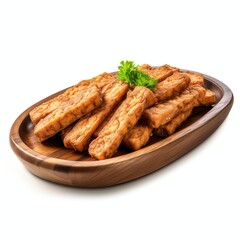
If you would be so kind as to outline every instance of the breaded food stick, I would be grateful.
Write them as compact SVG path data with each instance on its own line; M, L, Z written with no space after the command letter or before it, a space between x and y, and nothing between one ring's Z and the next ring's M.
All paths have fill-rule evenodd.
M105 72L97 76L92 79L92 83L96 84L99 89L102 90L102 88L106 86L108 84L116 79L115 75L114 75L110 73Z
M153 130L154 135L162 137L165 137L170 135L174 133L179 126L190 116L192 111L194 107L201 105L209 106L215 103L215 93L208 89L206 89L206 93L204 97L204 98L201 99L201 102L197 101L193 102L188 105L184 106L184 111L179 114L169 122L162 126ZM152 131L153 128L147 125L147 124L143 122L141 123L137 123L135 127L130 130L126 135L123 140L123 145L132 150L137 150L141 148L146 145L146 144L150 138Z
M193 85L188 88L189 89L184 90L181 94L174 99L166 101L167 102L157 104L151 108L145 110L143 115L147 121L148 125L154 128L158 128L163 125L170 121L181 112L187 109L184 109L185 106L189 106L189 104L191 104L195 105L195 101L202 101L204 98L206 92L205 88L202 87L198 85Z
M45 117L60 106L62 102L66 102L68 101L81 91L84 91L85 88L91 84L95 83L100 89L114 79L114 77L112 74L106 73L105 72L101 74L93 78L94 79L80 81L80 82L72 87L69 88L63 93L46 102L45 102L40 105L36 107L29 113L31 120L35 126L41 119Z
M190 77L190 85L197 84L201 86L204 86L204 75L199 73L189 72L191 71L185 71L187 72L182 72L184 73Z
M206 92L204 97L203 98L199 98L197 102L196 100L195 103L191 103L185 106L184 107L183 112L182 112L179 114L169 122L162 126L158 128L154 129L153 133L157 136L167 136L173 134L176 130L190 115L194 107L203 106L203 105L207 106L211 105L215 103L215 93L208 89L206 89Z
M108 117L104 119L104 120L94 132L93 135L95 138L99 135L100 132L106 125L110 120L116 111L117 109L120 105L121 104L117 104L117 105L114 109L108 116Z
M189 86L190 79L186 74L178 72L175 72L175 73L161 82L157 84L156 88L154 91L156 97L157 97L158 101L161 101L169 99L174 97L179 94L185 89ZM137 123L126 135L123 140L123 145L132 150L137 150L145 146L148 141L149 140L152 133L153 128L149 126L146 123L142 122L141 123Z
M200 102L200 105L207 106L208 106L212 105L216 103L216 94L209 89L206 89L206 93L204 99L203 98Z
M162 66L156 68L152 67L151 66L147 64L142 64L144 65L139 66L139 70L143 71L144 72L150 76L150 77L154 78L159 82L163 81L165 79L173 74L174 72L179 71L179 69L168 65L166 64Z
M66 102L62 102L60 106L49 114L44 118L40 121L38 123L34 128L34 132L40 142L45 140L54 135L74 122L97 107L102 103L102 97L100 91L97 86L93 85L89 85L84 91L81 91L73 96L75 97Z
M110 113L118 102L121 101L126 94L128 90L128 84L124 82L116 80L105 86L102 91L103 97L103 102L101 106L83 117L75 124L71 131L69 131L66 135L63 140L65 147L71 147L79 151L83 151L87 146L91 139L93 133Z
M60 131L62 132L60 133L62 141L64 140L64 139L67 135L73 128L75 124L76 123L72 123L72 124ZM65 147L70 148L71 148L71 147L70 143L69 146L65 146Z
M134 151L138 150L147 144L151 136L153 128L149 126L146 123L142 122L138 122L124 137L122 143L124 146Z
M166 124L160 127L153 130L154 135L164 137L168 136L174 133L179 126L189 117L192 111L193 107L191 105L191 107L189 106L187 111L185 111L179 114L169 122Z
M122 103L113 116L99 134L99 136L90 143L89 148L89 154L93 157L100 160L104 159L109 158L116 152L123 138L128 131L135 126L135 125L140 118L142 114L145 109L153 104L156 100L152 91L146 88L141 86L137 86L133 90Z
M177 95L187 88L190 82L190 79L186 74L178 72L175 72L174 74L157 84L155 89L154 92L154 93L157 98L157 99L159 102L165 100L175 97Z
M36 107L29 113L31 121L35 125L42 119L48 115L50 113L56 109L60 106L62 102L67 101L79 91L83 91L91 82L90 80L85 80L80 82L76 85L67 89L65 92L53 98L48 101L43 103L40 105Z

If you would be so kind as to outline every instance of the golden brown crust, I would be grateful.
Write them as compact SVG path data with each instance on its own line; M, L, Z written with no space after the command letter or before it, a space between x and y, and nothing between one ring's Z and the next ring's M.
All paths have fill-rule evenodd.
M50 100L40 105L35 108L29 113L31 120L35 126L41 119L42 119L46 117L48 114L52 112L59 107L62 103L62 102L66 102L73 98L74 98L75 94L77 94L82 91L84 91L85 88L91 84L95 84L101 89L107 84L111 81L114 80L114 76L111 74L105 72L89 80L85 80L81 81L77 84L72 87L68 88L65 92Z
M206 89L206 93L204 99L202 99L202 102L201 100L200 105L207 106L208 106L212 105L216 103L216 94L210 90L208 89Z
M153 128L147 125L146 123L142 122L141 123L137 123L124 137L122 143L124 146L134 151L135 151L141 148L146 145L149 140L152 133Z
M154 93L156 97L159 102L165 100L172 98L178 95L184 90L187 88L190 82L190 79L186 74L178 72L175 72L175 73L161 82L156 85L156 90L155 88Z
M201 93L198 98L196 102L192 102L183 107L183 112L180 113L169 122L162 126L158 128L153 131L156 136L167 136L173 134L176 130L190 115L194 107L200 106L202 105L206 106L213 105L215 102L215 93L208 89L205 89L205 94ZM197 84L196 88L198 86Z
M154 129L153 133L155 134L153 135L164 137L168 136L174 133L179 126L189 117L192 111L193 107L193 106L189 105L191 106L186 107L186 109L189 108L189 109L179 114L169 122L166 124L158 128Z
M153 67L148 64L143 64L141 65L137 68L141 71L145 71L143 72L149 71L155 69Z
M145 108L149 106L149 102L153 102L153 99L155 99L153 92L147 88L138 86L134 88L134 90L130 93L117 110L113 116L110 120L102 130L97 138L90 143L89 148L89 154L93 157L101 160L107 158L111 157L117 150L125 134L133 127L134 127L137 122L141 116Z
M31 121L32 121L35 126L38 122L60 106L62 102L69 101L69 99L73 97L77 92L82 91L90 84L91 84L91 81L89 80L85 80L80 82L76 85L67 89L65 92L42 104L36 107L29 113Z
M147 64L142 64L144 65L139 66L139 70L140 70L144 72L150 76L150 77L154 78L159 82L163 81L165 79L170 76L175 72L179 70L178 68L173 67L166 64L162 66L156 68L152 67L151 66Z
M199 73L189 72L191 71L185 71L187 72L183 72L190 77L190 85L197 84L201 86L204 86L204 75Z
M106 125L110 120L117 110L118 108L121 104L121 101L119 105L119 102L117 105L113 110L108 116L108 117L104 119L104 120L96 130L94 131L93 136L96 138L99 134L100 132Z
M92 135L99 126L103 121L110 113L113 109L116 104L121 101L124 96L125 96L128 89L128 84L115 80L104 87L102 91L103 97L103 102L100 107L86 115L82 118L76 123L71 131L65 136L64 141L64 145L67 147L71 147L79 151L83 151L86 147L91 139Z
M102 99L101 94L98 88L94 85L90 85L83 91L77 93L79 94L75 94L73 98L66 102L62 102L60 106L44 118L35 126L34 131L39 141L41 142L47 139L68 126L77 120L97 107L102 103Z
M104 72L104 73L101 74L97 76L92 79L92 83L96 84L99 89L102 90L103 86L104 87L112 81L116 80L115 79L115 76L112 74Z
M72 123L72 124L60 131L62 132L60 133L62 141L64 141L64 140L67 135L73 128L75 124L76 123ZM63 145L67 148L72 148L71 144L68 142L67 143Z
M103 73L89 80L84 80L66 90L65 92L33 109L29 114L32 121L35 125L34 131L39 141L43 141L54 135L58 132L62 130L61 135L65 146L73 148L77 150L82 151L89 146L89 152L92 157L99 159L103 159L111 157L116 152L118 147L121 143L132 150L137 150L146 145L155 127L154 133L159 136L167 136L175 132L182 122L188 118L195 106L202 106L213 105L216 101L214 92L204 88L204 75L188 71L183 73L177 68L167 65L155 68L147 64L139 66L140 70L157 79L158 83L154 92L144 87L136 87L132 90L128 91L126 99L122 102L128 88L127 83L116 81L116 74ZM98 137L90 143L93 136ZM141 121L138 120L142 117Z
M144 116L147 121L148 125L154 128L158 128L163 125L170 121L181 112L187 109L184 108L189 104L196 105L196 102L200 101L204 98L206 91L204 88L198 85L194 85L189 87L189 88L185 90L178 96L175 99L169 100L163 103L159 103L154 106L151 108L145 110L144 112Z

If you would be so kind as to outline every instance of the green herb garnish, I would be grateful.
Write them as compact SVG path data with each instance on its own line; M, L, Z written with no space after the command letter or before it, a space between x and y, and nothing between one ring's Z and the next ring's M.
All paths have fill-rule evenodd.
M122 64L118 67L119 73L118 71L117 77L119 80L127 82L131 87L140 86L144 86L150 89L150 90L154 90L156 86L157 82L158 81L154 78L152 78L147 74L139 70L137 65L132 61L121 61L120 64Z

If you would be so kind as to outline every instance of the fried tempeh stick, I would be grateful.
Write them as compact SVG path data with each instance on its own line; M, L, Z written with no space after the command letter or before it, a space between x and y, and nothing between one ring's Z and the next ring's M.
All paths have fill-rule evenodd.
M176 130L190 115L194 107L203 106L203 105L208 106L209 106L215 103L215 93L208 89L207 88L204 97L196 99L198 100L184 106L183 112L182 112L179 114L169 122L162 126L158 128L154 129L153 133L157 136L167 136L173 134Z
M160 127L153 130L154 135L164 137L168 136L174 133L179 126L189 117L192 111L193 107L191 105L191 107L189 106L187 111L185 111L179 114L169 122L166 124Z
M84 91L80 91L73 98L66 102L62 102L60 106L44 118L35 126L34 131L39 141L41 142L47 139L68 126L77 120L84 115L88 113L98 106L102 103L102 97L100 91L97 86L93 85L89 85Z
M134 127L137 122L140 118L142 114L145 109L153 104L156 100L152 91L144 87L138 86L134 88L134 89L127 97L120 106L110 120L102 130L97 138L90 143L89 148L89 154L93 157L101 160L107 158L111 157L117 150L125 134L133 127Z
M106 125L110 120L116 111L117 109L120 105L121 104L117 104L117 105L114 109L108 116L108 117L104 119L104 120L96 130L94 131L93 136L96 138L99 134L100 132Z
M146 123L142 122L140 123L139 121L124 137L122 143L124 146L130 149L135 151L141 148L146 145L152 133L153 128L147 125Z
M31 120L35 126L41 119L42 119L52 112L60 106L62 102L66 102L73 98L78 92L83 91L88 86L93 83L95 83L100 89L106 85L108 83L113 80L114 76L111 74L107 73L103 73L99 75L93 78L94 79L80 81L80 82L72 87L68 88L66 91L50 100L36 107L29 113Z
M62 102L67 101L72 97L79 91L81 91L85 89L91 82L90 80L85 80L78 83L78 84L74 86L69 88L63 93L46 102L45 102L40 105L36 107L29 113L31 121L32 121L35 126L38 122L60 106Z
M108 117L104 119L104 120L96 130L94 131L93 136L95 139L99 134L99 133L105 126L110 120L117 110L118 108L121 104L123 100L121 101L119 101L116 106L115 106L113 110L108 116ZM129 89L128 93L128 95L130 91Z
M204 98L206 91L204 88L198 85L192 85L187 89L185 90L177 97L175 99L166 101L167 102L157 104L151 108L145 110L143 115L147 121L148 125L154 128L157 128L165 124L170 121L182 111L183 111L184 107L185 106L191 103L195 105L195 100L200 101Z
M201 86L204 86L204 78L203 74L191 72L189 71L185 71L187 72L182 72L185 74L189 76L190 78L190 85L197 84Z
M139 66L139 70L143 71L148 74L152 77L156 77L158 79L159 83L158 83L154 92L156 97L158 101L161 101L166 100L173 97L183 90L188 86L189 82L189 77L188 77L182 73L178 73L179 69L168 65L167 64L162 66L158 68L154 68L147 64L142 64L144 65ZM97 137L99 133L107 123L110 119L112 117L113 113L107 117L104 121L94 133L94 137Z
M75 124L73 128L64 138L64 143L65 147L71 147L79 151L83 151L89 143L93 133L99 126L102 122L109 114L113 109L116 104L125 96L128 90L128 84L121 81L116 80L105 86L102 91L103 97L103 102L101 106L83 117Z
M175 72L175 73L161 82L157 84L156 88L154 91L156 97L157 97L158 101L161 101L166 100L172 98L177 95L189 86L190 79L187 75L183 73ZM148 141L152 133L153 128L142 122L137 124L127 133L123 140L123 145L132 150L137 150L143 147Z
M104 72L104 73L101 74L97 76L92 79L92 82L97 85L97 86L100 90L112 81L116 80L115 79L115 76L113 74Z
M154 135L163 137L168 136L174 133L179 126L189 117L194 107L201 105L209 106L215 103L215 93L208 89L206 89L206 93L204 97L205 98L199 98L200 101L191 102L190 105L188 105L184 106L184 111L179 114L169 122L162 126L153 130ZM153 128L147 125L146 123L142 122L143 123L139 123L126 134L123 140L123 144L127 147L132 150L137 150L143 147L147 143L150 138L152 131Z
M201 100L200 105L207 106L208 106L212 105L216 103L216 94L210 90L208 89L206 89L206 93L204 99Z
M60 131L62 132L60 133L62 141L64 140L64 139L67 135L73 128L75 124L76 123L72 123L72 124ZM64 146L67 148L71 148L71 147L70 143L68 146Z
M165 100L169 99L174 97L180 93L185 89L187 88L190 82L190 79L186 74L178 72L175 72L175 73L161 82L156 85L156 89L154 91L156 97L159 102Z
M162 66L156 68L152 67L151 66L147 64L142 64L144 65L139 66L139 70L143 71L144 72L150 76L150 77L154 78L159 82L163 81L165 79L173 74L174 72L179 71L179 69L168 65L166 64Z

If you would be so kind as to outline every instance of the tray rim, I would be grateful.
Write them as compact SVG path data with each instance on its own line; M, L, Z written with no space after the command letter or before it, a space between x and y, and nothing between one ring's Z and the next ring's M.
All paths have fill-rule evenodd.
M140 156L144 156L152 152L156 151L160 148L177 140L184 137L190 128L192 132L201 127L207 122L219 114L220 110L221 111L230 104L233 104L233 94L229 87L219 80L206 74L200 73L204 75L204 79L210 82L220 88L223 94L219 102L214 105L212 109L208 111L205 115L190 125L181 130L178 131L170 136L155 143L145 147L141 149L124 155L102 160L90 161L83 161L85 160L78 161L56 158L45 155L35 151L24 143L19 133L19 130L23 122L28 116L29 111L42 102L52 98L65 90L64 89L53 94L39 101L28 108L19 115L16 119L12 125L10 132L9 138L10 144L13 150L17 156L32 164L37 165L38 161L44 161L44 166L48 168L54 167L54 165L69 167L74 168L88 168L103 167L122 163L126 161L131 161ZM187 71L199 73L195 71L189 70L181 69L182 72ZM22 154L21 157L18 155Z

